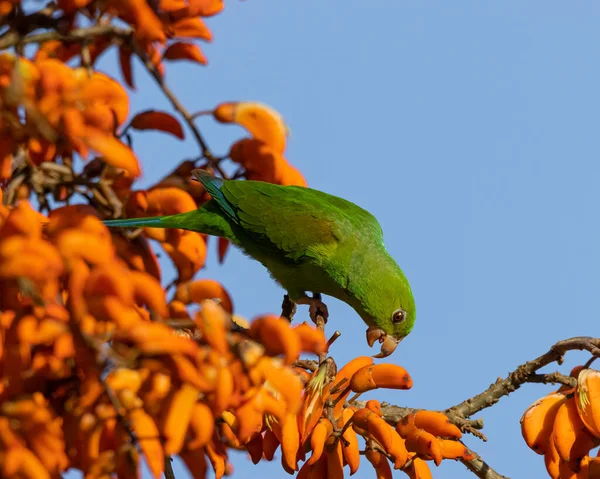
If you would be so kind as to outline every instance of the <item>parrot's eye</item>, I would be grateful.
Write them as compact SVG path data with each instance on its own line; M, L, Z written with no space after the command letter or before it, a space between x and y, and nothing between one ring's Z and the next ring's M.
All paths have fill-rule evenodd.
M403 309L398 309L393 313L392 318L393 323L399 323L405 320L406 318L406 313Z

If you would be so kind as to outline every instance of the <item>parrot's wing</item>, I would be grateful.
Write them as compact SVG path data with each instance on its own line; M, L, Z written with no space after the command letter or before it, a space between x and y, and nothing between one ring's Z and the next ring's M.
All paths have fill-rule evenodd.
M337 244L357 235L361 236L368 242L382 243L381 227L374 217L354 204L319 191L300 187L282 186L256 181L227 181L222 185L221 192L235 212L238 224L251 236L258 240L262 246L282 252L290 259L301 261L303 256L314 256L316 250Z

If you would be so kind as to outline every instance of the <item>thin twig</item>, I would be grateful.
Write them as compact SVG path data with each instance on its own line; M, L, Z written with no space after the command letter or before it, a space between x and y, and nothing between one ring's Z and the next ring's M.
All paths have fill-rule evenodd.
M6 33L0 40L0 50L2 50L15 47L20 44L24 45L36 43L44 43L50 41L56 40L68 43L88 41L93 38L105 36L117 39L125 40L133 35L133 29L119 27L112 25L96 25L88 27L74 29L66 33L61 33L54 30L26 36L21 36L18 32L13 30Z
M318 364L316 361L312 360L304 360L300 359L296 361L295 361L293 365L293 366L302 368L312 372L315 372L318 368Z
M467 468L471 472L481 479L509 479L508 477L500 474L493 469L479 456L474 459L470 461L462 460L461 461Z
M507 396L528 382L539 382L536 372L543 367L553 362L562 363L564 352L571 350L587 350L595 356L600 355L600 339L589 337L576 337L561 341L552 346L548 352L520 366L504 379L499 379L488 387L485 391L446 410L445 413L453 420L457 417L466 418L498 402L500 398ZM568 384L574 384L570 380Z
M341 336L341 332L337 330L332 334L332 335L327 342L327 351L329 351L329 349L334 342Z
M164 473L165 479L176 479L176 477L173 470L172 463L172 457L170 456L165 456L165 462L164 460L165 468Z
M184 119L199 145L203 156L213 168L217 169L222 176L227 176L221 169L216 158L213 155L198 128L195 124L192 115L179 100L171 90L166 85L163 77L145 52L137 45L135 41L131 41L131 46L134 52L142 62L157 84L164 94L169 100L174 108Z

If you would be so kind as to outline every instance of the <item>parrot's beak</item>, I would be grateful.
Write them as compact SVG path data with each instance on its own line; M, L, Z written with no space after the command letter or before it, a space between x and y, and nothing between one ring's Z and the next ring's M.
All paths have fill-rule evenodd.
M397 339L389 335L381 329L374 326L370 326L367 330L366 334L367 342L371 348L378 340L381 344L381 352L373 356L375 358L383 358L387 357L393 353L397 347L401 339Z

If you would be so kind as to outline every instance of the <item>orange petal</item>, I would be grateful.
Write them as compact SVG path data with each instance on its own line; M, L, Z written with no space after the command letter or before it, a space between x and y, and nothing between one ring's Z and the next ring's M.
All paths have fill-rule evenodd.
M312 352L316 354L320 354L327 351L327 341L322 330L320 330L315 327L311 327L308 323L305 322L291 329L299 336L303 353L304 352Z
M229 319L223 308L213 301L207 300L201 303L201 310L197 312L194 319L197 327L202 334L202 339L218 352L219 354L224 355L228 353L229 349L227 338L227 333L229 329Z
M257 432L248 441L245 445L245 447L249 454L253 464L258 464L262 458L263 452L263 436Z
M289 163L288 162L285 166L280 169L279 175L277 183L286 186L294 186L307 187L308 185L306 180L300 171Z
M48 242L36 239L27 239L19 237L15 237L4 240L0 244L0 277L8 278L12 278L21 276L30 278L36 281L58 278L62 273L64 267L57 250Z
M263 441L263 452L264 458L268 461L272 461L274 457L275 452L280 444L279 440L273 431L269 429L267 429L264 434Z
M151 216L169 215L187 212L197 209L197 205L189 193L179 188L173 187L163 187L159 188L154 188L148 191L146 195L147 207L147 214Z
M92 127L87 127L84 135L83 140L89 147L102 155L103 161L115 167L124 169L134 176L139 176L141 172L138 160L130 148L111 135Z
M367 459L373 466L375 470L377 479L392 479L392 473L390 465L385 455L374 449L368 448L365 455Z
M193 18L184 18L173 23L169 28L170 37L181 37L202 39L208 41L212 41L212 34L204 22L200 18L197 17Z
M255 139L260 140L271 147L278 153L283 153L285 149L288 130L286 125L281 115L269 106L256 102L229 102L218 105L213 112L213 114L216 120L227 123L231 122L236 123L246 128Z
M187 304L192 302L196 303L200 303L205 300L210 299L220 299L220 305L230 314L233 312L232 302L230 296L222 285L218 281L207 279L203 279L178 285L175 295L175 299Z
M356 433L352 427L347 427L342 436L345 441L342 442L343 448L343 456L350 469L350 475L353 475L357 471L360 464L360 456L358 438ZM342 423L341 427L344 427L353 416L353 412L349 409L345 408L342 414Z
M415 427L426 430L436 436L446 437L458 439L462 438L462 433L458 427L451 423L448 417L444 414L439 412L422 410L415 413L414 420Z
M350 381L355 372L362 368L373 364L373 359L369 356L360 356L350 361L339 370L332 384L331 389L333 393L331 398L336 404L334 408L334 417L340 417L346 398L351 391L350 386ZM340 396L344 396L341 399Z
M133 284L134 294L138 304L145 304L152 310L156 311L157 314L164 318L168 317L168 310L165 297L165 293L158 280L148 274L132 271L130 274L130 280Z
M442 454L444 458L453 459L460 459L469 461L475 458L476 454L472 453L466 446L459 441L452 440L440 439Z
M307 461L307 465L314 465L321 457L325 447L325 443L333 431L333 424L326 418L320 418L319 421L313 430L310 439L310 446L312 450L312 455Z
M165 51L163 55L164 59L173 61L176 60L189 60L203 65L207 65L207 60L198 45L189 43L177 42L170 45Z
M399 366L391 364L378 364L364 367L356 372L352 377L350 384L352 391L361 393L377 388L400 389L410 389L412 386L412 379L405 369Z
M189 0L188 15L191 16L196 16L198 15L204 17L212 16L222 11L224 7L224 3L223 0Z
M14 141L9 136L4 135L0 140L0 180L10 178L12 171L12 153L16 145Z
M192 477L197 478L205 478L207 470L207 465L205 456L203 448L194 449L192 448L186 448L181 451L179 455L184 462Z
M218 254L219 262L221 265L224 261L226 253L229 247L230 243L226 238L220 237L218 239Z
M187 445L190 449L194 449L204 447L210 440L213 434L214 428L214 417L209 407L202 402L196 402L193 407L189 426L192 437L188 442Z
M283 172L289 165L281 153L276 150L262 140L253 138L247 138L238 141L231 147L229 155L233 161L242 165L246 171L246 178L254 180L259 180L278 184L282 176Z
M171 258L178 272L178 282L189 281L194 275L199 270L204 266L206 258L206 244L204 238L199 234L194 232L186 231L179 238L172 242L169 241L162 243L163 248ZM167 230L169 234L175 230Z
M215 438L205 446L206 453L213 468L215 475L215 479L221 479L225 473L226 466L227 460L227 455L225 450L222 444L218 440L215 434Z
M293 471L298 470L297 461L297 454L300 444L299 435L296 416L292 414L287 414L281 426L281 431L282 463L289 469Z
M179 389L171 394L167 403L165 404L166 412L161 413L161 431L166 440L164 444L165 454L169 455L178 454L183 445L185 437L194 407L199 395L199 390L187 383L183 383Z
M14 235L18 235L29 238L41 238L42 224L48 222L48 219L35 211L27 201L21 201L17 206L13 208L0 229L0 238L7 238Z
M64 258L73 261L78 259L82 259L91 264L102 264L111 261L114 256L114 247L111 242L102 240L98 236L81 231L77 229L69 229L60 234L56 239L55 243Z
M135 432L142 450L146 458L149 467L155 479L160 478L164 468L164 454L160 439L159 432L154 420L141 408L130 411L129 417L132 427Z
M180 139L184 140L184 132L178 120L173 116L165 112L153 110L149 110L137 114L131 121L131 127L138 130L157 130L172 134Z
M125 122L127 118L129 110L129 102L127 92L120 83L107 75L95 71L90 78L86 68L78 68L73 71L81 88L80 94L81 100L89 102L92 104L98 102L107 106L114 112L117 122L119 125Z
M269 354L274 355L284 354L284 358L285 364L291 364L298 359L301 349L301 343L299 338L291 329L288 321L275 315L264 315L254 320L251 325L250 330L250 335L262 344L266 349Z
M126 46L119 46L119 62L123 78L127 84L131 89L135 89L135 87L133 79L132 66L131 62L133 53L131 49Z

